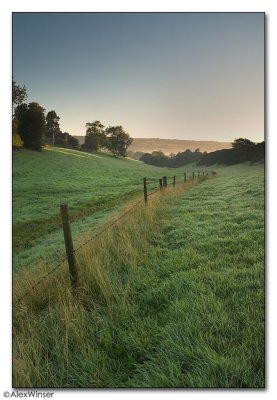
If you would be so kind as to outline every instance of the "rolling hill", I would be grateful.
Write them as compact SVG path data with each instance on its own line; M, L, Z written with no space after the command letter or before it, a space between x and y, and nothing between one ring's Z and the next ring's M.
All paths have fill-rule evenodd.
M144 164L141 162L130 159L117 159L106 153L86 153L71 149L46 147L41 153L23 149L13 152L13 249L13 267L20 270L23 266L33 264L42 255L48 258L52 253L60 252L63 247L63 239L61 233L59 205L64 202L68 202L70 209L70 213L75 222L72 229L80 234L93 226L94 229L114 212L127 201L142 193L143 188L142 183L143 177L152 178L148 185L150 191L157 186L159 178L165 175L172 176L175 169L160 168ZM176 179L182 179L184 169L178 170L174 173L180 176Z
M210 141L188 140L169 139L151 138L133 138L133 142L129 149L131 151L136 152L151 153L154 151L162 151L166 154L174 153L175 154L189 149L193 151L198 148L201 152L205 151L210 152L218 150L226 149L231 148L231 143L227 142ZM84 144L84 136L73 136L78 139L80 144Z

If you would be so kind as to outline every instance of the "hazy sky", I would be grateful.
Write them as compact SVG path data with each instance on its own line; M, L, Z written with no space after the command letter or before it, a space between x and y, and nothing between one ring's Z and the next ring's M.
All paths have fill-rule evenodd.
M28 102L37 101L48 111L55 110L60 117L60 128L74 135L85 135L85 123L100 120L105 126L121 124L132 137L150 137L230 141L238 137L246 137L254 141L264 140L264 13L13 13L13 75L17 83L26 86L28 94Z

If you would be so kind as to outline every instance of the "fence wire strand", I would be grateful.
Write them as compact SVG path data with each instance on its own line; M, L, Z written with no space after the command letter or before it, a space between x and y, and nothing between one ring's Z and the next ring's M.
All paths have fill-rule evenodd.
M146 199L142 198L134 204L118 218L113 221L104 228L73 250L73 253L75 253L80 250L80 249L115 225L141 203ZM56 272L67 259L66 255L65 257L58 261L58 263L49 271L44 275L30 288L24 292L25 293L16 299L16 301L22 303L22 300L32 291L38 286L47 278ZM161 192L161 187L156 186L151 188L155 190L147 194L147 197L149 197L157 193L157 192ZM44 262L46 267L53 263L50 261L44 261L42 257L39 258ZM146 182L153 180L152 184L158 181L159 178L149 178ZM57 230L56 228L47 232L50 233L55 230ZM63 225L59 222L58 229ZM143 183L135 184L141 186L144 184ZM170 177L166 177L174 179L174 176ZM185 176L183 174L178 176ZM205 176L209 175L208 172ZM172 183L174 186L174 181ZM192 175L191 179L193 178ZM72 219L75 220L75 218ZM175 177L176 179L176 174Z
M142 198L131 207L123 214L99 232L94 235L89 239L85 242L75 249L74 248L73 253L75 253L94 239L98 236L99 236L110 228L114 225L124 217L143 201L144 199ZM63 259L58 262L59 263L44 275L30 288L26 291L23 295L16 299L16 301L22 303L22 300L31 292L48 277L58 270L58 269L67 259L67 257L64 257ZM49 261L44 263L47 266L51 264L53 264ZM40 258L43 260L41 256Z
M48 277L58 270L62 264L66 261L67 258L66 257L63 259L54 267L43 276L30 288L26 291L25 291L23 295L16 299L16 301L22 303L22 300L28 295L38 286Z
M113 221L103 229L102 230L98 232L89 239L82 244L77 247L77 248L73 250L74 253L78 251L83 247L94 239L99 236L110 228L123 218L139 204L143 201L144 201L144 198L142 198L131 207L117 219Z

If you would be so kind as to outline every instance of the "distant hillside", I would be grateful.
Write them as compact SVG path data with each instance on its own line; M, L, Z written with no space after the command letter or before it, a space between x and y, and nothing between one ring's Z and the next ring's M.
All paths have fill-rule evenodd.
M161 150L166 154L181 152L187 149L194 150L198 148L202 152L206 151L211 152L218 150L227 149L231 148L231 143L227 142L208 141L188 140L167 139L151 138L133 138L133 142L128 150L135 152L152 153L153 151L157 151ZM84 136L75 136L79 141L80 145L84 143Z
M135 152L152 152L157 150L161 150L166 154L181 152L189 149L193 151L198 148L202 152L206 151L210 152L218 150L231 148L231 143L227 142L206 141L190 140L164 139L154 138L134 138L132 145L128 149Z

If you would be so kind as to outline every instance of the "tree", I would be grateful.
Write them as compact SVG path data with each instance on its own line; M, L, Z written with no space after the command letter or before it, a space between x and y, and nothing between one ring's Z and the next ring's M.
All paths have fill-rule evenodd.
M248 139L244 138L238 138L232 143L233 159L240 162L250 161L252 157L254 148L255 148L255 143L254 143Z
M54 110L47 112L46 121L46 136L47 138L52 140L52 143L54 146L55 142L55 136L60 134L61 132L60 128L59 123L60 118ZM58 143L61 144L63 143Z
M21 147L23 144L22 138L20 134L20 122L22 119L25 112L27 112L28 108L27 104L23 103L23 104L18 105L15 109L12 121L12 141L13 147Z
M22 147L23 146L23 142L19 134L18 133L18 122L16 118L13 118L12 123L12 146L16 148Z
M153 151L152 154L147 153L143 154L140 158L140 160L147 164L163 167L168 166L170 166L170 162L174 159L167 156L161 151Z
M85 138L84 147L85 148L89 150L93 150L97 151L101 148L105 146L105 143L106 137L104 129L104 125L102 125L100 121L95 121L91 123L90 122L86 123L86 134Z
M13 107L21 104L27 99L27 91L25 86L20 87L22 86L17 85L15 81L13 79L12 82L12 103Z
M219 150L214 152L203 154L202 158L198 161L197 165L208 165L217 164L230 165L247 162L255 163L256 162L264 162L264 150L265 146L264 142L258 143L254 143L247 139L240 138L235 140L232 144L233 147L231 149L227 149Z
M69 134L68 135L68 144L67 142L68 146L69 146L73 148L77 148L79 147L79 143L78 139L77 139L73 136Z
M232 148L235 149L242 150L249 149L249 147L251 147L255 146L255 143L254 143L248 139L244 138L237 138L239 139L235 139L233 143L232 141Z
M17 129L20 136L23 141L25 147L34 150L41 151L42 147L43 140L45 133L45 129L46 125L45 120L45 110L38 103L32 102L33 103L19 105L16 109L16 116L18 123Z
M127 132L125 132L122 126L111 126L105 129L105 131L107 138L105 147L110 151L111 151L114 156L117 157L121 156L126 157L127 153L127 149L130 144L131 144L133 140Z
M19 87L13 79L12 82L12 105L14 109L15 107L14 113L15 113L17 106L21 105L26 99L27 97L27 93L26 88L25 86ZM22 141L18 132L18 120L15 115L15 114L13 114L12 121L12 143L13 147L22 147L23 142Z

